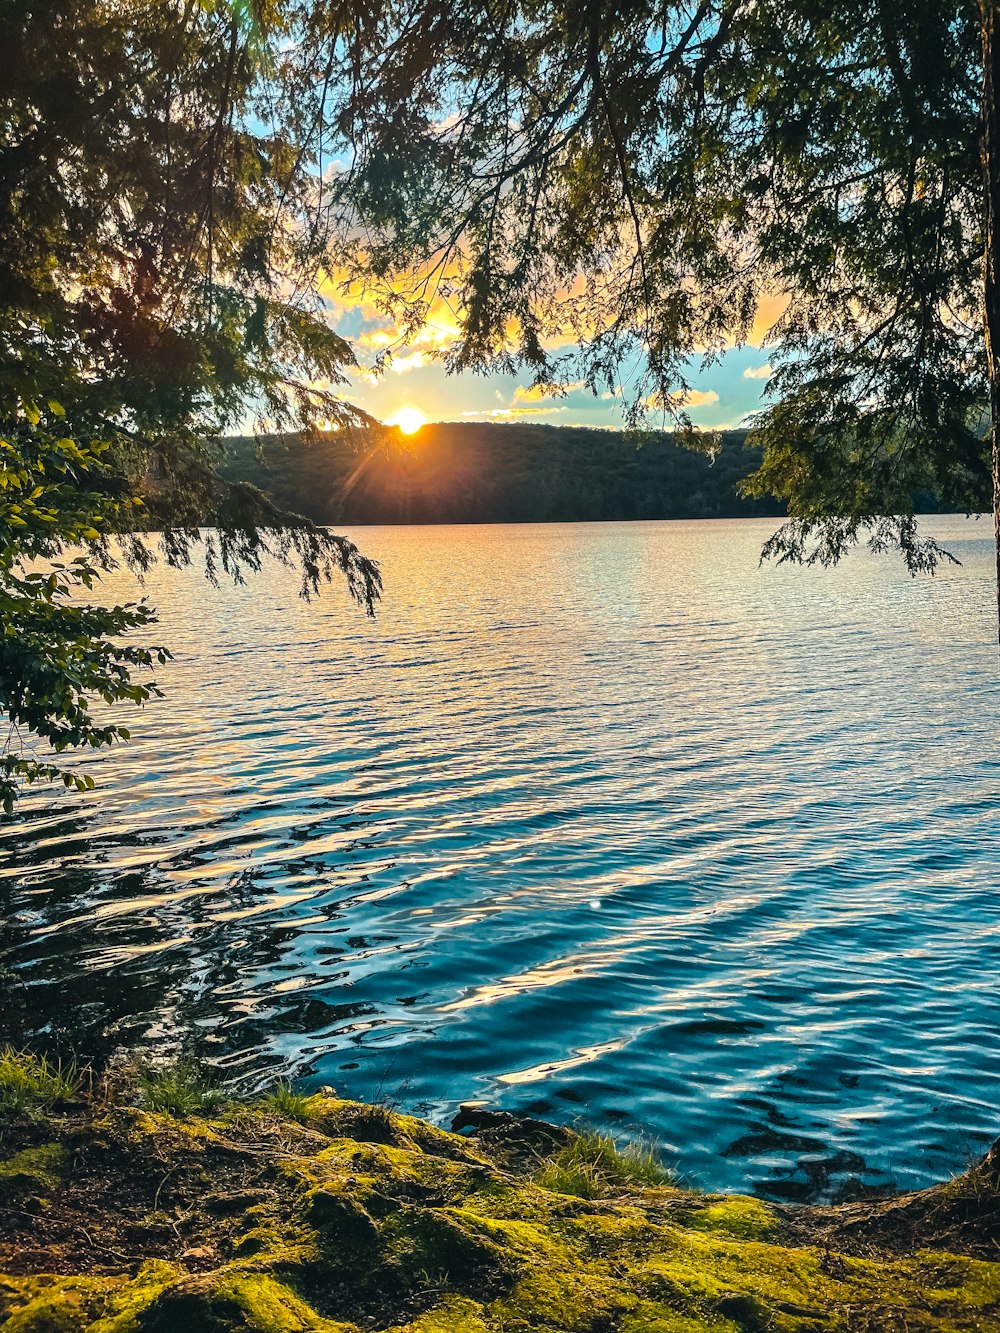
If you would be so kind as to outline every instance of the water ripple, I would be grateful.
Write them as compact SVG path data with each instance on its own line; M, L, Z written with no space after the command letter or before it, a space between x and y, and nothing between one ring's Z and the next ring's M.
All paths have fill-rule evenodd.
M332 596L305 607L286 571L213 594L194 572L155 571L148 588L177 659L163 672L168 697L147 707L126 750L85 759L99 790L86 798L35 790L1 832L3 1035L71 1042L88 1054L142 1041L165 1051L193 1041L248 1088L289 1072L442 1117L466 1098L657 1136L693 1180L795 1198L834 1193L849 1181L915 1186L947 1175L1000 1132L998 870L998 678L992 622L990 531L968 520L933 521L964 564L918 582L860 554L833 572L757 568L766 522L660 523L360 530L353 536L384 565L388 599L374 625ZM108 596L135 596L126 574L114 575Z

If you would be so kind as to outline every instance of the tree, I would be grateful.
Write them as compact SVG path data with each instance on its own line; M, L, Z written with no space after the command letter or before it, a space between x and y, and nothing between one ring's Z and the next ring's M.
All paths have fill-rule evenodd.
M137 529L155 530L165 559L184 564L201 542L210 577L221 567L239 579L269 552L300 566L306 594L339 569L355 599L370 610L381 586L377 569L352 543L276 508L255 488L223 483L217 471L221 435L254 414L278 427L368 421L339 397L351 350L328 326L319 287L326 240L317 224L323 178L309 155L310 72L273 56L294 18L294 4L150 4L145 0L1 0L0 13L0 499L0 701L11 731L0 755L0 800L9 810L20 779L73 775L23 749L32 734L55 748L106 744L128 733L93 718L90 699L143 701L155 687L132 677L164 654L119 639L149 626L153 612L143 605L101 609L70 598L93 588L118 536L124 557L142 569L154 553ZM40 573L30 562L57 556L67 542L85 552Z
M91 620L85 672L59 649L66 616L43 616L27 562L66 540L84 540L91 582L121 537L125 557L141 566L152 556L136 525L156 530L166 559L184 563L202 541L209 574L257 567L267 549L301 564L306 592L340 568L355 598L371 607L379 573L350 543L274 508L260 492L219 479L218 438L254 412L278 428L364 421L340 396L352 351L326 322L321 284L336 271L375 285L405 332L419 326L438 296L459 311L463 336L448 356L451 369L525 366L554 392L570 377L614 390L627 378L636 422L649 410L671 414L692 443L712 445L691 428L683 409L693 363L749 336L763 297L780 295L772 401L754 427L765 458L751 489L784 498L792 517L766 549L779 558L831 562L864 533L875 548L898 547L914 573L946 555L915 529L913 495L931 490L957 505L982 507L991 481L984 422L992 407L994 492L1000 492L1000 291L993 219L1000 208L994 0L621 0L374 0L360 8L324 0L0 0L0 435L8 499L0 515L0 569L7 625L31 621L55 702L128 687L141 660L103 656L111 634L145 628L150 612L118 607L118 621ZM7 657L0 706L30 731L67 742L112 739L32 695L33 666ZM13 519L38 485L37 505L51 514L30 537ZM86 516L69 504L86 491Z
M997 236L997 220L1000 215L1000 66L1000 47L997 40L997 30L1000 7L996 0L980 0L979 6L983 79L981 126L981 153L985 190L983 261L984 281L984 298L983 302L987 373L990 401L991 439L991 473L993 493L994 535L997 566L997 595L1000 608L1000 241Z
M750 440L764 447L764 462L747 489L787 500L790 519L764 550L777 558L831 563L864 534L875 549L899 548L911 572L933 568L947 554L916 530L914 496L931 491L956 507L978 510L990 505L990 451L985 436L992 387L994 509L1000 509L1000 272L992 220L1000 211L1000 152L995 89L997 0L709 0L540 0L532 3L415 0L372 5L341 38L343 95L327 122L350 141L337 191L345 228L354 228L356 276L384 282L410 325L443 293L461 316L461 339L448 361L452 369L527 366L541 385L582 377L595 389L630 381L633 415L663 409L692 437L684 406L693 361L747 339L765 297L783 305L770 331L777 370ZM578 344L570 355L551 351L556 334ZM984 307L991 335L984 355Z
M70 600L75 592L92 589L100 569L86 553L60 560L63 545L84 545L100 538L96 528L109 508L101 494L80 490L80 484L104 474L100 445L83 446L42 427L42 412L33 411L35 433L18 446L8 440L0 441L0 531L8 534L0 550L0 679L8 729L0 761L0 805L10 813L21 782L56 777L82 790L94 784L26 751L23 731L44 740L56 756L70 746L111 744L130 735L120 724L95 721L89 702L96 693L109 704L127 701L142 703L157 691L152 681L135 682L131 670L166 660L166 651L120 642L123 635L146 628L154 617L144 603L103 609ZM46 417L62 416L61 405L53 400L46 405ZM48 558L43 568L25 568L32 558Z

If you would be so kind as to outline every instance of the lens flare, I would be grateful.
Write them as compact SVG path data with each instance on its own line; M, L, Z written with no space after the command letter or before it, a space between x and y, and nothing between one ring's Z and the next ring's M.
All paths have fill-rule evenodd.
M387 424L397 426L403 434L410 435L416 433L426 422L426 418L420 410L411 406L407 406L398 410L389 420Z

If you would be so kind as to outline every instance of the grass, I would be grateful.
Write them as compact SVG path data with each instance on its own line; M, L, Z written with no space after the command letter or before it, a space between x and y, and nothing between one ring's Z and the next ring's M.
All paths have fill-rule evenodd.
M148 1110L180 1118L216 1110L227 1101L225 1093L211 1082L196 1062L186 1058L180 1058L166 1065L141 1069L138 1075L138 1087L141 1105Z
M46 1113L59 1106L73 1102L80 1095L87 1072L80 1069L75 1061L50 1060L45 1056L38 1056L6 1046L0 1049L0 1117L32 1116Z
M651 1145L623 1146L596 1132L565 1140L547 1162L530 1155L532 1139L463 1138L406 1115L321 1095L311 1100L308 1134L255 1104L226 1099L222 1114L176 1119L139 1110L137 1100L184 1116L222 1098L191 1059L156 1069L124 1066L118 1078L84 1090L69 1114L32 1115L0 1135L0 1320L9 1333L212 1330L216 1333L349 1333L392 1327L399 1333L487 1333L487 1329L557 1333L724 1333L890 1333L1000 1333L1000 1264L994 1261L1000 1191L976 1201L941 1188L870 1205L862 1232L855 1209L773 1208L749 1196L695 1196L664 1185L671 1179ZM6 1063L39 1078L41 1061L8 1052ZM286 1082L271 1095L287 1106L302 1106ZM976 1170L995 1183L995 1164Z
M293 1086L288 1080L279 1080L271 1092L265 1094L262 1099L263 1105L285 1117L304 1124L309 1118L309 1106L310 1098L306 1095L295 1091Z
M676 1175L661 1163L658 1151L653 1144L632 1143L620 1150L612 1137L595 1132L583 1132L544 1164L537 1177L538 1183L545 1189L586 1199L598 1198L628 1186L649 1187L676 1183Z

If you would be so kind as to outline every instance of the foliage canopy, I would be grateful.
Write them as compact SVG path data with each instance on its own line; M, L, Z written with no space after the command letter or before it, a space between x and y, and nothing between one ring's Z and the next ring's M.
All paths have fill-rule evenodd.
M155 686L134 680L159 654L119 640L149 626L149 607L91 608L69 598L109 564L113 536L140 569L153 555L137 528L157 531L163 556L182 564L202 542L209 575L258 568L266 551L300 564L307 593L339 569L355 599L370 608L379 591L378 570L350 543L274 506L259 490L219 478L218 439L255 415L279 429L366 423L340 396L353 353L327 322L322 286L335 275L364 281L408 335L442 299L458 314L462 336L446 356L452 369L525 368L554 391L571 376L627 396L635 419L661 410L701 445L684 412L693 364L751 336L765 303L775 308L772 394L753 431L764 459L748 491L780 497L792 517L767 549L780 558L833 561L865 531L874 547L898 546L912 572L933 567L943 552L915 531L914 494L932 492L958 507L983 508L988 487L984 426L989 365L1000 404L1000 371L983 344L983 264L1000 195L993 71L998 0L553 0L372 0L363 7L299 0L0 0L0 479L0 586L4 631L0 705L13 725L56 745L102 744L124 733L91 717L87 699L142 700ZM56 771L13 746L4 751L0 797L10 803L16 779ZM87 553L42 579L30 562L77 542ZM984 209L983 161L995 161L995 207ZM998 264L987 262L986 308L1000 287ZM981 71L987 132L980 152Z
M155 688L132 677L165 655L120 640L148 626L153 612L143 605L102 609L79 600L112 561L111 538L118 537L125 559L144 569L154 553L136 529L154 530L166 560L184 564L200 542L211 578L220 567L238 578L269 554L300 564L306 594L340 570L353 596L370 610L380 588L378 569L348 541L278 509L260 491L222 481L216 469L221 433L251 416L308 429L332 419L347 426L364 418L338 396L352 351L329 327L318 287L325 241L312 225L321 181L309 167L305 130L263 39L265 19L271 46L281 40L295 5L152 4L145 0L6 0L0 6L0 468L0 705L11 727L0 761L0 800L9 809L19 780L60 774L54 764L30 756L21 743L31 733L55 747L107 744L128 732L92 716L89 699L142 702ZM55 556L68 543L84 551L42 575L30 562Z
M915 532L913 496L930 490L956 508L983 509L989 493L984 428L988 397L982 321L983 189L979 144L981 15L964 0L634 0L616 5L575 0L483 4L464 0L391 1L370 5L343 38L345 99L330 120L350 138L349 167L338 184L345 218L364 223L353 255L358 276L389 284L410 323L443 294L460 314L463 337L449 359L454 368L528 366L542 385L581 376L594 388L625 385L635 411L664 410L689 427L683 410L693 364L751 336L763 304L774 308L771 399L753 426L765 460L748 489L787 500L791 521L768 547L778 557L832 561L867 528L875 546L897 545L912 572L933 567L942 552Z

